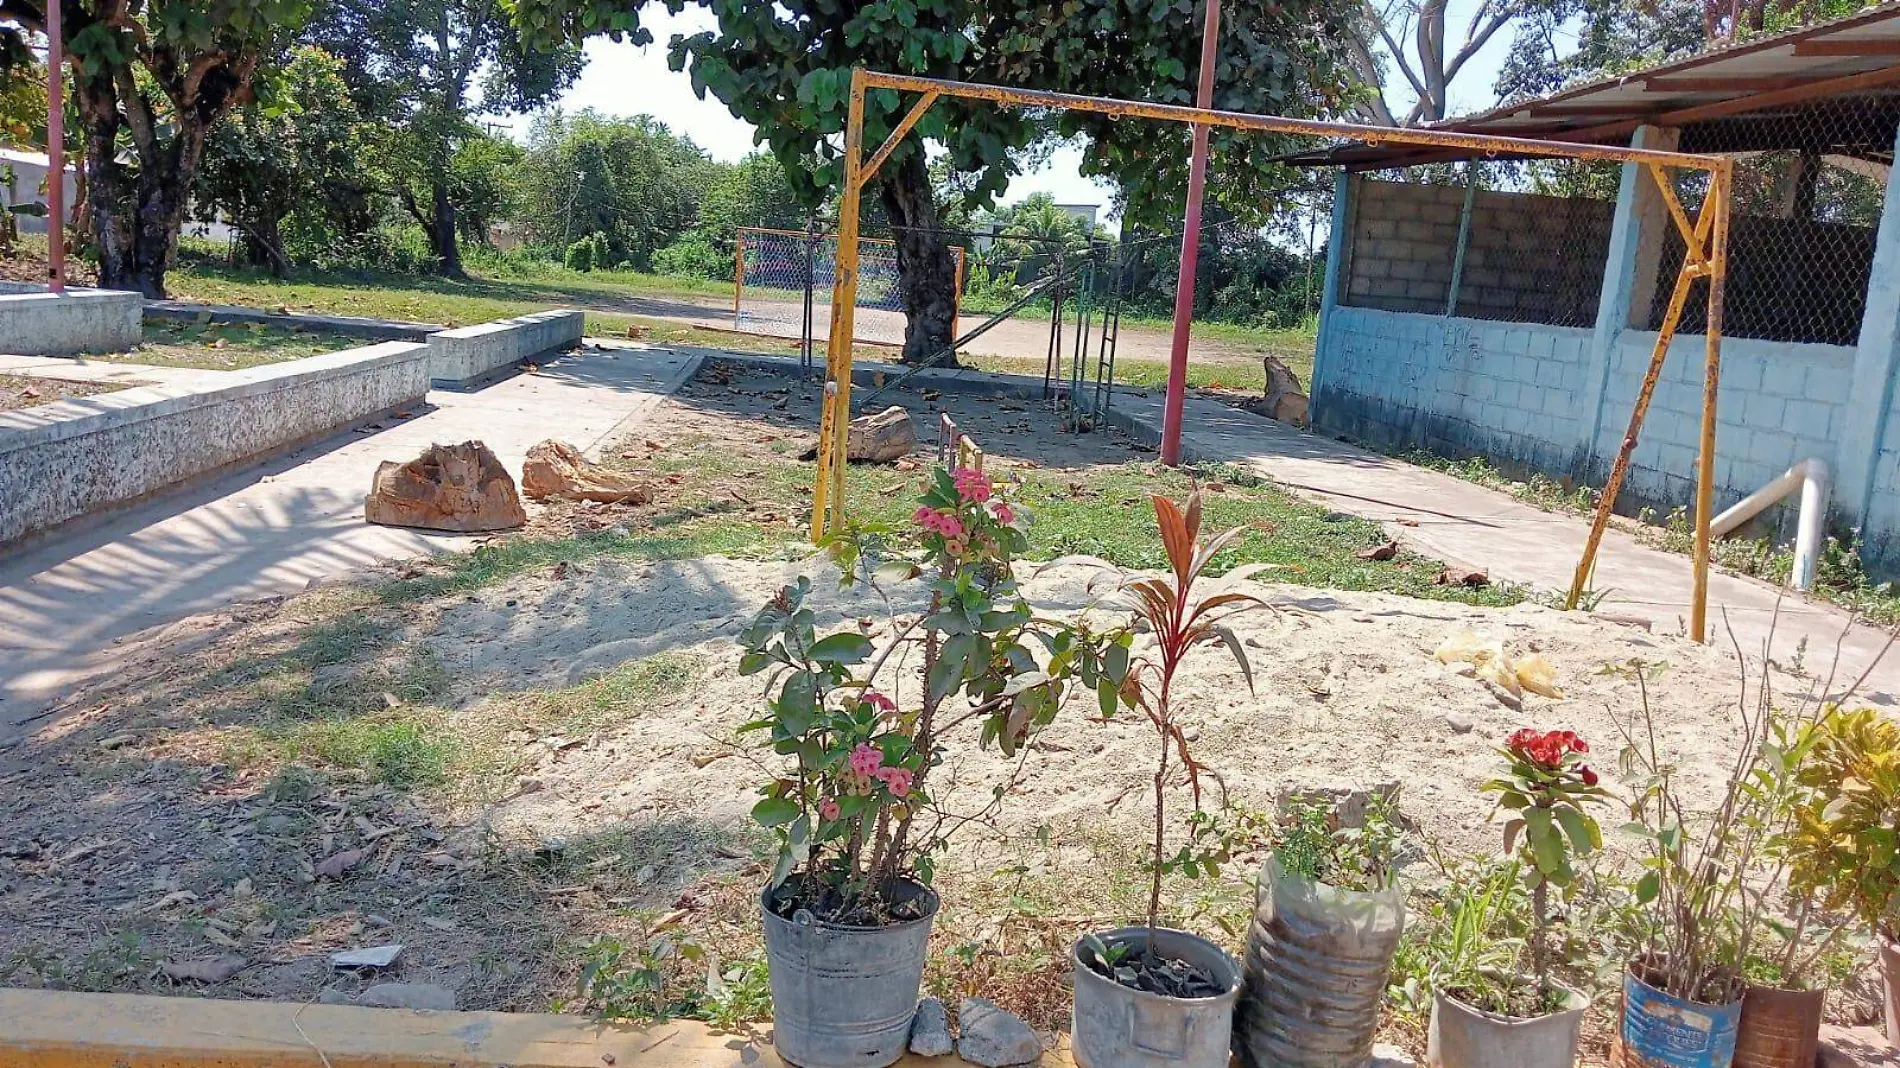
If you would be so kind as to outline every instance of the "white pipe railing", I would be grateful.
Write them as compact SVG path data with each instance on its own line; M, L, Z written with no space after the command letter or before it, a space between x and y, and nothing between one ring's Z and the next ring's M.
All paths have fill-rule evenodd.
M1809 459L1797 463L1775 479L1720 514L1711 522L1710 531L1716 537L1724 536L1799 488L1801 496L1790 583L1795 590L1807 591L1815 580L1821 550L1830 481L1829 469L1822 459Z

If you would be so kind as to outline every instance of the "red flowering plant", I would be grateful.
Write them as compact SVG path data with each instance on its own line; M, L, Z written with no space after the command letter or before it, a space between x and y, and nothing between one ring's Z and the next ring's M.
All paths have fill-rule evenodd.
M1585 763L1590 745L1571 730L1538 731L1527 728L1514 732L1499 751L1506 763L1505 775L1482 784L1483 792L1498 794L1496 813L1505 820L1504 849L1518 852L1525 881L1532 894L1532 931L1528 949L1541 992L1549 993L1552 954L1549 888L1567 892L1578 880L1572 857L1586 856L1602 847L1601 830L1588 808L1603 802L1608 793L1600 787L1598 774Z
M935 855L953 828L992 817L1008 792L999 787L981 811L952 813L939 804L930 781L954 729L971 724L979 746L993 745L1013 757L1051 722L1076 685L1115 696L1125 675L1130 634L1125 628L1098 634L1081 624L1039 617L1018 590L1012 563L1028 546L1024 516L981 471L937 468L927 481L908 530L891 542L855 531L830 545L850 584L859 565L881 558L870 574L880 587L923 582L925 611L893 620L881 649L862 626L819 637L807 578L781 590L742 634L742 674L767 673L767 714L740 729L767 735L772 750L791 764L764 787L752 816L776 835L781 849L772 879L774 906L788 916L800 908L827 922L869 925L912 918L919 895L903 892L903 883L931 881ZM922 652L915 676L905 672L904 649Z

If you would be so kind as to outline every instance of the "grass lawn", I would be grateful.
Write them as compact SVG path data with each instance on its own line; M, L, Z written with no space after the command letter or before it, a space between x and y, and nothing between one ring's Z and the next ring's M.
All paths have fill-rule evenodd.
M199 323L182 321L146 320L141 342L133 351L100 355L92 359L156 366L213 370L239 370L292 360L371 343L360 339L337 335L288 330L254 323Z

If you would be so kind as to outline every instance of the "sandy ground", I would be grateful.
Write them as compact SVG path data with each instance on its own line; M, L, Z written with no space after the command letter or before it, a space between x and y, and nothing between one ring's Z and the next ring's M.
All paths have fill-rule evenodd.
M450 986L463 1007L543 1010L572 989L581 941L600 933L634 941L659 916L733 960L755 950L760 840L745 819L770 758L737 742L733 728L757 714L759 680L738 676L734 635L772 593L801 574L813 576L821 629L863 620L881 637L920 606L915 591L841 591L821 559L636 561L603 555L392 605L364 602L350 585L195 617L127 641L123 668L0 756L0 983L301 1000L350 995L377 977L333 973L327 956L340 949L401 942L400 978ZM1264 810L1286 787L1400 785L1402 811L1425 841L1465 854L1497 848L1480 783L1493 772L1496 743L1517 726L1573 728L1594 743L1611 786L1619 734L1640 705L1630 660L1660 665L1649 698L1691 801L1714 798L1732 749L1740 668L1732 652L1533 604L1501 609L1262 584L1271 607L1236 622L1255 686L1222 654L1195 660L1177 686L1191 742L1235 803ZM947 864L930 981L939 993L989 993L1047 1028L1066 1012L1060 956L1079 931L1135 915L1133 845L1145 833L1153 733L1133 719L1096 723L1079 704L1057 720L1020 768L960 737L937 784L946 805L974 810L1006 779L1019 779L994 825L971 825ZM348 718L408 718L433 736L456 738L463 760L447 786L395 786L358 775L289 768L257 726L309 700ZM732 420L783 422L791 439L812 399L809 387L743 372L716 373L686 389L618 452L646 457L652 440L716 435ZM1075 466L1126 459L1127 444L1110 435L1064 436L1038 411L945 396L957 419L978 426L995 462ZM1567 699L1517 706L1437 661L1432 651L1462 629L1496 636L1515 653L1540 652L1556 665ZM1111 614L1087 560L1024 574L1029 597L1050 612ZM1211 916L1245 906L1248 863L1216 887L1171 890L1175 913L1214 934ZM587 695L658 663L680 677L648 696L590 705ZM658 518L570 508L537 515L537 530L585 530ZM319 665L290 692L234 688L293 655ZM170 978L164 967L225 958L238 970L218 984ZM359 576L365 582L442 575L440 563ZM426 702L407 703L419 663L432 683ZM544 706L560 697L592 712L551 719ZM1785 675L1788 703L1818 682ZM759 521L798 536L792 516L757 515ZM914 664L894 664L900 694Z
M31 377L9 374L0 374L0 411L11 411L47 404L66 399L84 397L127 387L123 385L104 384L43 377Z

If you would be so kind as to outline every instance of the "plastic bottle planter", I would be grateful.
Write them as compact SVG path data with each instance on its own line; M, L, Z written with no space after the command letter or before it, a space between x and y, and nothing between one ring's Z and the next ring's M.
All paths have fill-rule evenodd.
M1236 1012L1236 1050L1247 1068L1363 1068L1368 1063L1393 957L1403 929L1403 894L1396 888L1370 893L1353 892L1285 874L1271 856L1261 873L1246 952L1244 988Z
M900 891L923 903L922 918L882 927L845 927L815 921L797 922L776 915L769 906L770 887L761 895L761 910L773 1005L773 1040L778 1057L800 1068L886 1068L905 1054L925 964L928 938L940 902L936 894L924 887L906 882Z
M1738 1028L1736 1048L1733 1063L1736 1068L1811 1068L1816 1062L1825 991L1798 991L1750 984L1745 993Z
M1512 1017L1481 1010L1442 992L1436 993L1428 1033L1427 1063L1437 1068L1574 1068L1582 1018L1591 1003L1589 998L1574 989L1557 984L1567 1000L1564 1010L1529 1018Z
M1212 942L1181 930L1157 929L1156 948L1163 957L1183 960L1208 974L1227 991L1214 998L1174 998L1125 987L1083 963L1081 941L1071 950L1075 983L1071 1042L1074 1061L1082 1068L1225 1068L1229 1064L1234 1006L1240 990L1239 970L1232 958ZM1130 945L1135 954L1146 949L1147 928L1129 927L1098 934L1104 942Z
M1614 1062L1621 1068L1730 1068L1733 1062L1742 1003L1739 999L1729 1004L1712 1005L1671 996L1639 979L1632 968L1624 976L1624 1003L1619 1037L1619 1055Z

